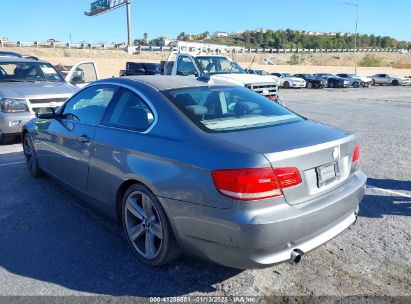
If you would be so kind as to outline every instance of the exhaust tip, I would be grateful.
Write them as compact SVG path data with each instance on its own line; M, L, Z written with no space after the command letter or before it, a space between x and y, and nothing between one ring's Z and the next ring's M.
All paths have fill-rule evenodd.
M290 261L294 264L298 264L301 261L302 255L298 249L294 250L291 253Z

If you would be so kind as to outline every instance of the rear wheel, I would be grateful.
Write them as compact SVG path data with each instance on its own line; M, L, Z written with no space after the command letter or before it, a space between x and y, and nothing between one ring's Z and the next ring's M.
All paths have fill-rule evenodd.
M353 84L354 89L355 88L359 88L360 87L360 83L357 81L356 80Z
M290 86L289 82L287 81L285 81L283 85L285 89L286 88L289 88Z
M154 194L144 186L139 184L133 184L126 192L123 199L122 212L122 221L126 237L133 252L139 260L151 266L160 266L166 264L177 257L179 252L177 243L173 234L172 228L164 211L160 203Z
M43 173L39 167L36 152L33 143L29 135L27 133L23 138L23 149L26 165L30 174L34 177L39 177L43 175Z

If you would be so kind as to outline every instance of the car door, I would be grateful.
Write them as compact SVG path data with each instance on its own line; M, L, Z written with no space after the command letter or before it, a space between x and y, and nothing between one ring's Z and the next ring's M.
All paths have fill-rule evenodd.
M37 138L39 143L36 148L38 152L39 165L46 171L68 184L76 188L85 190L87 188L87 184L89 160L95 131L96 127L101 121L110 101L114 98L117 88L116 86L108 85L95 85L84 89L68 100L60 110L55 119L52 119L37 130Z
M382 81L382 84L389 84L391 83L390 78L391 77L387 74L382 74L382 79L381 77Z
M95 197L99 201L104 202L108 205L112 205L113 193L117 192L119 186L123 181L126 174L130 178L131 174L143 174L147 164L151 163L149 153L156 145L158 149L163 149L167 147L158 144L160 139L146 135L156 124L158 117L157 113L153 105L139 92L134 91L127 88L121 88L113 101L110 105L101 125L96 128L95 136L93 144L94 148L90 160L89 179L87 192L91 197Z
M188 56L179 56L177 62L177 66L176 75L185 76L198 76L199 72L191 58Z
M95 61L82 61L75 64L70 70L65 78L66 81L79 88L85 87L86 85L99 79L99 76Z
M386 74L377 74L375 78L374 79L375 83L378 84L384 84L385 82L385 78Z

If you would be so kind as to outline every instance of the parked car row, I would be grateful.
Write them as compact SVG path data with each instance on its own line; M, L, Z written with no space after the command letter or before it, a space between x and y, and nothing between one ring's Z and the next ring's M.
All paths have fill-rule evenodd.
M341 73L337 74L325 73L307 74L274 73L270 73L261 69L246 69L247 73L259 75L271 75L277 77L279 82L279 86L285 88L300 88L304 87L309 88L345 88L352 87L356 88L363 87L369 87L373 85L384 85L382 84L398 86L399 85L411 85L411 78L407 77L400 77L389 74L378 74L371 76L365 77L354 74Z

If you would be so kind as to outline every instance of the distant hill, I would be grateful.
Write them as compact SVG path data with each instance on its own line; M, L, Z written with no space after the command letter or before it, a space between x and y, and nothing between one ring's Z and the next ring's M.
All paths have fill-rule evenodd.
M210 37L208 32L193 35L182 33L178 36L178 40L191 41L202 41L206 43L219 44L233 46L239 46L249 48L277 48L281 49L288 48L326 49L349 49L354 47L354 34L338 33L323 33L300 31L288 29L286 30L264 30L246 31L242 33L230 34L226 37ZM357 48L382 48L411 49L411 42L399 41L391 37L385 36L380 36L361 34L357 34Z

